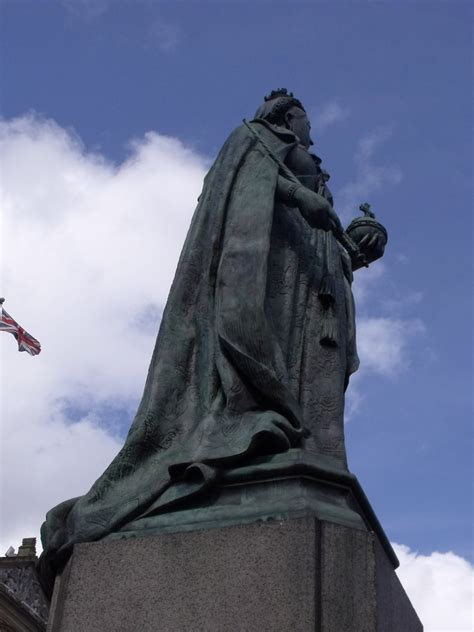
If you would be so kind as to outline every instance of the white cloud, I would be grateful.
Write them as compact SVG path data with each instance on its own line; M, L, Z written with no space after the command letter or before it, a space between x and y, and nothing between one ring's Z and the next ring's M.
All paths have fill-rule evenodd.
M403 265L407 265L410 261L410 259L406 254L402 253L397 253L395 256L395 258L397 262L402 264Z
M381 306L385 312L390 313L392 316L400 314L406 310L414 307L422 303L424 296L423 292L419 291L407 291L402 294L397 292L393 292L391 297L387 298L382 298L380 302Z
M0 293L6 297L5 309L43 344L42 354L34 358L17 352L14 338L3 333L0 340L2 356L2 532L0 536L0 555L12 544L17 547L22 538L36 534L46 511L57 502L85 492L120 447L116 415L106 413L108 408L127 409L131 418L144 382L162 310L207 165L205 160L177 140L151 133L131 144L129 159L117 168L100 156L86 152L77 137L53 123L30 116L0 123L2 162L3 284Z
M356 305L358 311L362 308L366 308L370 295L376 290L380 290L382 277L386 283L387 277L387 268L383 260L378 260L372 264L367 268L362 268L354 274L353 292Z
M424 323L418 318L405 318L405 311L423 301L423 294L418 291L407 290L404 294L395 293L391 280L391 271L383 261L377 261L368 268L363 268L355 273L353 289L356 306L357 326L357 345L362 367L356 377L359 381L369 373L376 373L386 376L392 376L409 367L410 359L410 344L415 337L422 336L425 332ZM357 405L362 401L357 396Z
M397 573L413 605L424 625L425 632L468 632L473 629L474 579L474 567L466 560L451 552L444 553L434 552L429 555L421 555L410 550L407 546L394 544L395 551L400 561L400 566Z
M349 220L362 202L366 201L367 197L388 185L396 185L402 180L402 174L400 169L397 165L385 166L376 164L374 160L377 149L391 137L391 131L386 128L377 128L361 139L354 157L356 168L356 177L337 192L338 208L342 219Z
M61 0L61 3L70 15L83 18L88 20L92 20L101 17L108 9L110 4L110 0Z
M154 51L158 50L164 53L169 53L175 50L181 40L182 30L178 24L156 15L159 5L153 0L136 0L136 4L142 5L134 9L145 13L148 18L144 27L139 31L140 45L147 50ZM108 12L113 13L117 8L112 0L59 0L70 19L91 22L101 19Z
M336 101L330 101L319 108L315 109L311 116L313 128L318 134L322 134L328 128L338 122L347 119L350 113L349 108L342 106Z
M361 382L363 379L363 372L360 370L351 376L349 386L345 395L344 418L344 423L346 424L352 421L362 411L364 403L366 402L366 395L364 390L361 386Z
M146 36L146 48L157 48L164 53L170 53L176 49L180 41L182 33L180 27L175 23L170 22L161 17L160 17L152 21Z
M361 364L366 372L375 372L382 375L390 376L407 369L409 361L409 353L408 346L410 341L413 337L424 333L425 329L420 319L400 319L384 317L365 317L357 320L357 343Z
M425 333L424 323L418 318L410 319L386 317L371 317L365 316L357 318L357 347L361 365L358 372L351 377L349 388L346 393L345 410L344 418L346 423L350 422L362 413L367 402L366 389L366 380L372 374L376 374L386 377L392 377L409 369L411 359L410 344L414 344L417 338Z
M361 363L359 371L351 377L350 385L346 393L345 412L345 423L351 421L362 413L368 401L366 394L365 380L373 373L386 377L392 377L410 368L412 345L416 344L418 338L424 335L426 329L420 318L405 318L405 311L423 300L422 292L409 291L394 297L390 271L383 261L377 261L367 269L364 268L356 272L353 287L357 317L357 346ZM386 298L388 286L390 298Z

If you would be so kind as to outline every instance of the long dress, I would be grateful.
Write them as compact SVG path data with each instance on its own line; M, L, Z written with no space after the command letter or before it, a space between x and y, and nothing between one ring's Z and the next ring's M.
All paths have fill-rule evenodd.
M359 368L355 342L354 307L350 286L352 279L349 257L331 233L310 227L300 213L281 204L276 204L271 241L267 287L267 306L280 347L285 352L285 361L292 392L299 402L305 431L304 447L309 451L333 457L346 466L343 425L344 395L350 374ZM302 184L323 195L332 202L332 196L325 184L319 159L298 145L288 155L286 163ZM321 294L322 279L329 274L334 282L333 299L329 304ZM321 341L325 326L333 329L333 340Z
M219 469L246 462L260 455L280 453L297 446L332 458L346 468L343 432L344 390L350 373L358 366L354 342L352 299L349 286L350 271L344 272L341 249L331 234L310 228L297 209L286 206L277 199L278 168L244 125L232 132L205 179L204 186L181 255L164 312L141 403L122 449L86 495L62 503L48 512L42 531L44 552L40 562L43 573L52 575L62 566L75 543L96 540L117 531L158 503L166 510L167 496L174 485L184 480L188 468L206 464ZM319 186L319 162L301 151L293 133L257 119L252 124L279 158L288 162L306 185ZM331 303L322 300L321 287L327 278L332 280L333 294ZM322 330L329 327L332 333L328 344Z

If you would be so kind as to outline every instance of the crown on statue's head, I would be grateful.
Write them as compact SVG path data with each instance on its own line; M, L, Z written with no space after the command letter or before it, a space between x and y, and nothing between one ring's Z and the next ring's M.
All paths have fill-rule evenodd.
M269 95L264 97L264 101L257 111L255 117L264 119L273 124L283 124L282 118L289 109L294 106L299 108L304 111L304 107L298 99L294 97L293 93L288 91L286 88L279 88L275 90L272 90Z
M295 95L291 92L287 92L289 91L285 88L279 88L275 90L272 90L270 94L269 95L264 97L264 101L266 102L274 99L282 97L293 98Z

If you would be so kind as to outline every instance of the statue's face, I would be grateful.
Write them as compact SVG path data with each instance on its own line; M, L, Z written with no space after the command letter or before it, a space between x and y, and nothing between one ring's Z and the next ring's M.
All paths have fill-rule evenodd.
M286 113L285 117L288 127L298 138L303 146L308 149L313 143L310 135L311 125L305 112L301 108L293 107Z

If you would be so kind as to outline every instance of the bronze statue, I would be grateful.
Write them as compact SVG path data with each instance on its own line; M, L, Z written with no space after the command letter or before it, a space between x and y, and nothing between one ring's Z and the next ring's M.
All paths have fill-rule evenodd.
M310 123L302 103L284 89L271 92L250 123L243 123L230 135L204 181L203 189L183 248L160 327L142 399L122 450L85 496L64 502L50 511L42 529L44 552L41 564L44 576L60 568L74 544L138 530L153 518L155 526L173 514L177 525L181 509L196 506L223 473L296 448L334 471L347 472L343 425L344 395L351 374L358 368L352 292L353 270L382 256L386 242L386 231L375 221L352 225L346 234L334 209L327 183L329 176L311 151Z

